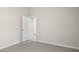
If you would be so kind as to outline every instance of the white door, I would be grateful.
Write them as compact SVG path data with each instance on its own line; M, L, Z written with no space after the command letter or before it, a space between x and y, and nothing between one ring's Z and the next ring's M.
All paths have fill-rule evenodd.
M31 21L31 24L29 24L33 27L30 28L32 28L31 32L32 30L33 39L36 40L37 31L36 30L36 16L32 16L30 17Z
M22 16L22 41L29 40L31 40L32 38L32 40L36 38L36 35L33 34L36 33L36 29L35 28L36 24L34 23L36 23L34 19L36 18L30 17Z
M28 40L29 38L29 18L28 17L22 16L22 41Z

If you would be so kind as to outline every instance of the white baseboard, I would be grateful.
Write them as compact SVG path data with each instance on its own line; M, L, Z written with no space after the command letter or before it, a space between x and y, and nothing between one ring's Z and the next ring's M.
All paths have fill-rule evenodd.
M18 42L20 41L10 44L6 45L2 47L0 47L0 51L1 50L10 46L15 45L21 42Z
M40 42L53 45L64 47L74 49L79 50L79 47L75 47L62 44L61 44L50 42L39 40L32 40L35 41Z

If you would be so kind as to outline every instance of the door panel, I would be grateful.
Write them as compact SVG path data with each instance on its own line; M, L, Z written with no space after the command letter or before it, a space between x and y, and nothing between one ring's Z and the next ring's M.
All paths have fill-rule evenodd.
M28 40L29 38L29 18L28 17L22 16L22 41Z
M22 41L29 40L33 39L31 40L36 39L36 34L35 36L36 32L36 21L35 17L30 17L22 16Z
M32 27L33 31L32 29L33 33L33 39L36 40L37 33L36 32L36 16L31 16L30 18L32 22L33 28Z

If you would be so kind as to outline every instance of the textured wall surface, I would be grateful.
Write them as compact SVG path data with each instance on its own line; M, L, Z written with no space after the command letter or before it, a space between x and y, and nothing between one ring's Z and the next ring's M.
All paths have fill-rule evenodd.
M16 8L11 7L13 8L9 7L11 8L5 7L1 8L0 9L0 48L1 48L7 45L14 44L16 42L20 41L21 37L21 16L27 16L28 12L28 8L20 8L16 7Z
M42 41L46 41L47 42L60 44L64 46L70 46L74 47L79 48L79 8L53 8L49 7L51 8L30 8L30 15L37 16L37 31L38 35L37 33L37 39Z

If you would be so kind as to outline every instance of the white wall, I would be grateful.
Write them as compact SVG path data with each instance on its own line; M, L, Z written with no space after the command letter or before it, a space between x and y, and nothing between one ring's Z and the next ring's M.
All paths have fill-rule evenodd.
M29 16L27 15L32 16L37 16L37 34L38 32L37 38L38 40L45 41L47 42L60 44L74 47L79 48L79 8L30 8L30 11L29 8L15 8L11 7L13 8L0 8L0 48L2 48L8 45L13 44L20 41L21 37L21 16Z
M79 8L53 8L49 7L51 8L30 8L30 12L31 10L30 15L33 16L37 16L37 31L38 35L37 33L37 39L42 41L46 41L47 42L60 44L65 46L69 46L79 48Z
M13 8L9 7L11 8L4 7L2 8L0 8L0 48L4 48L5 46L13 44L20 41L21 37L21 16L27 16L28 12L28 9L26 8L20 8L16 7L16 8L11 7Z

